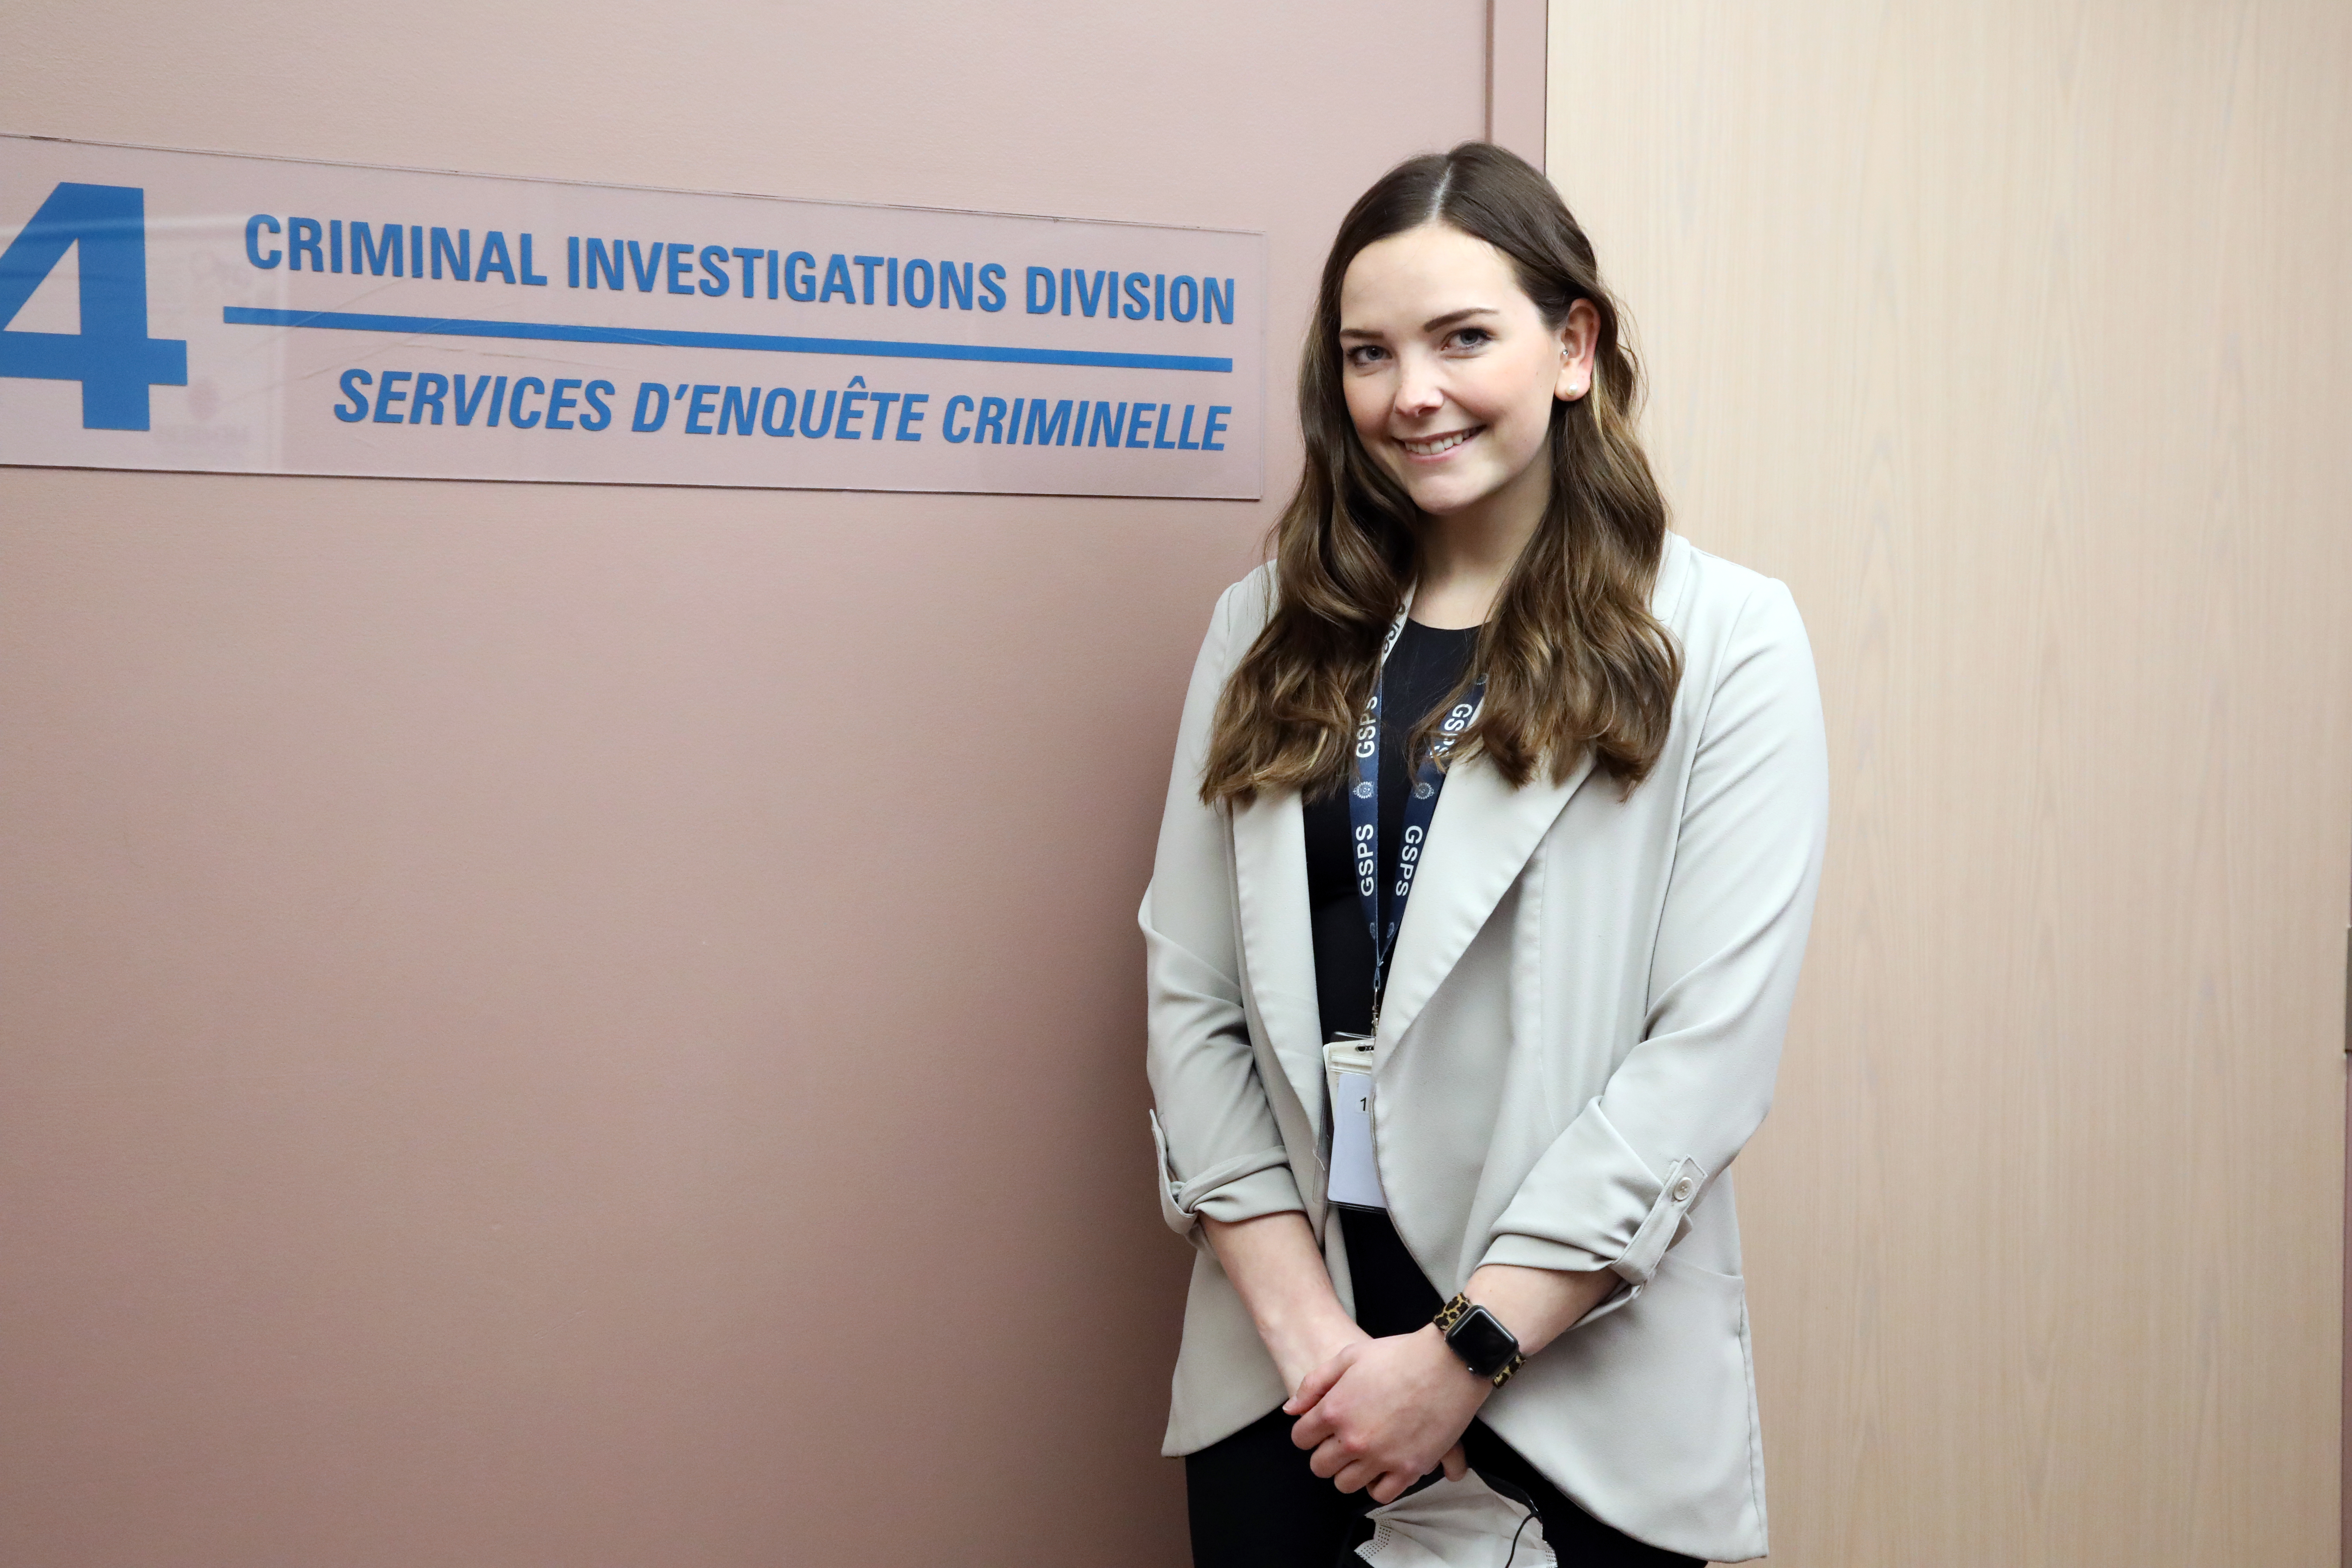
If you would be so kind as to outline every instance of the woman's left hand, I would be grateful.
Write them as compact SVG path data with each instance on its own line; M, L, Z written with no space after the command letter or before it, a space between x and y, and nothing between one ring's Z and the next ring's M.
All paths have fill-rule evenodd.
M1293 1441L1312 1453L1311 1468L1347 1493L1369 1487L1374 1503L1390 1502L1444 1461L1450 1476L1461 1473L1458 1441L1493 1388L1487 1380L1469 1372L1432 1325L1415 1332L1349 1343L1307 1377L1283 1409L1299 1418L1294 1426Z

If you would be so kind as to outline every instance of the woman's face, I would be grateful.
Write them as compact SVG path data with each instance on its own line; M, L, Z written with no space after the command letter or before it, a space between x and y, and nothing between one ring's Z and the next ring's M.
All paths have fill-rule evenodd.
M1510 261L1495 247L1449 226L1433 222L1369 245L1351 260L1341 284L1339 335L1349 414L1368 454L1400 480L1423 512L1439 517L1494 501L1527 501L1538 512L1549 494L1549 465L1542 462L1554 401L1581 396L1589 385L1598 316L1589 302L1578 301L1560 328L1550 327L1521 288Z

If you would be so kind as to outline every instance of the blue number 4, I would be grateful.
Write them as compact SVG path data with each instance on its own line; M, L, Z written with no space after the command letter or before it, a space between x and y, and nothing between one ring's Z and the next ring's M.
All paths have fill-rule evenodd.
M186 342L148 337L143 189L60 182L0 258L0 376L80 382L84 428L149 430L151 385L186 385ZM76 334L5 331L70 247L79 241L80 332Z

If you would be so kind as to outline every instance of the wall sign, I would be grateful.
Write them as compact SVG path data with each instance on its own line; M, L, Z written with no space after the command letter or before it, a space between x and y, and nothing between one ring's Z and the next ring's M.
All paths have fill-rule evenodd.
M22 465L584 482L1223 498L1261 494L1265 246L1260 234L509 179L0 136L0 462Z

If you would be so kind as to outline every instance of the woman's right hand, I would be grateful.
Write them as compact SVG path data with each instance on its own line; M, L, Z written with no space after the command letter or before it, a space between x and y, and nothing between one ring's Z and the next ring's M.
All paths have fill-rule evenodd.
M1247 1306L1289 1394L1295 1395L1308 1378L1349 1347L1371 1339L1342 1309L1303 1215L1289 1211L1236 1223L1204 1217L1203 1224L1213 1249ZM1443 1458L1448 1479L1459 1480L1468 1469L1464 1451L1458 1443Z

